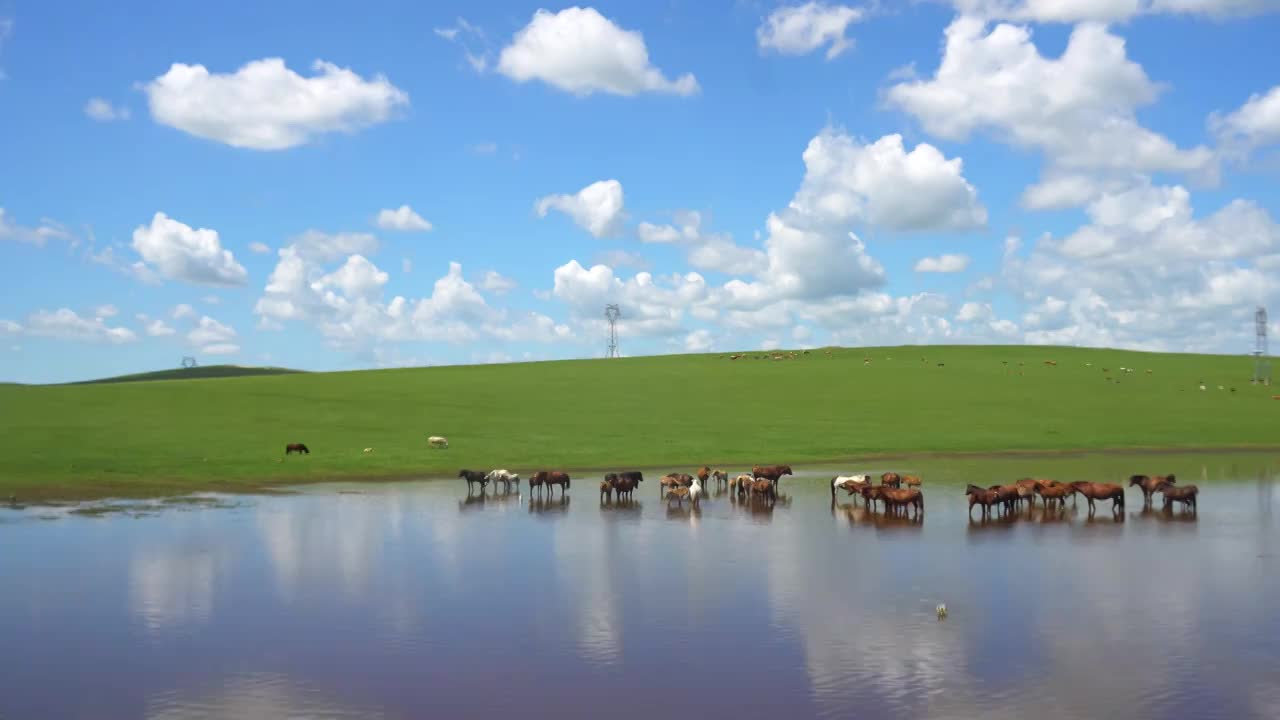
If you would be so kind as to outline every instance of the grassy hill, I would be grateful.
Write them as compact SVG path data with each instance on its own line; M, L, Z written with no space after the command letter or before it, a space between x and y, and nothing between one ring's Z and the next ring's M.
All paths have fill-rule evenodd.
M298 373L302 371L273 367L265 367L230 365L213 365L190 368L180 368L118 376L72 383L67 383L74 385L171 380L183 380L287 374Z
M793 359L773 360L756 351L737 361L718 354L595 360L77 385L0 386L0 496L43 497L142 494L209 488L238 488L280 481L453 475L459 467L581 468L789 462L929 452L1141 448L1218 448L1280 445L1280 389L1249 385L1250 358L1043 347L935 347L814 350ZM431 434L448 436L451 449L429 451L424 440ZM313 454L283 458L283 445L306 442Z

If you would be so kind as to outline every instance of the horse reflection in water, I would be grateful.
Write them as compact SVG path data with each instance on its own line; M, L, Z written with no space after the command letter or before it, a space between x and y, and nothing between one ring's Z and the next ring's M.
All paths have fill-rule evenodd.
M741 496L731 492L730 499L731 506L748 513L752 518L758 521L767 522L771 520L775 509L780 506L785 509L791 507L793 497L785 494L747 492ZM771 489L771 481L762 481L762 487L768 485Z
M463 512L482 509L488 507L501 506L509 504L519 504L523 498L518 490L509 490L489 492L483 490L477 494L470 493L463 499L458 501L459 510Z
M878 531L920 530L923 526L924 515L898 512L879 512L865 507L858 507L855 502L845 503L838 503L833 499L831 508L833 516L845 519L851 526L869 526Z
M571 499L571 497L566 495L562 495L558 498L544 497L530 497L528 506L530 514L549 515L554 515L567 513Z

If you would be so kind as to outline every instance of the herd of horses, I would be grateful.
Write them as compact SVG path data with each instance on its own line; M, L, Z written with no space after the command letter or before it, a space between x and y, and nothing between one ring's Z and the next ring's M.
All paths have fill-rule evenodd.
M1008 484L982 487L970 483L966 488L970 518L976 505L985 518L993 512L1012 514L1025 504L1035 509L1037 497L1045 509L1064 508L1067 498L1085 497L1090 515L1095 512L1096 502L1111 500L1113 514L1124 510L1126 488L1119 484L1083 481L1063 482L1040 478L1023 478ZM687 499L696 507L702 495L712 487L719 491L722 487L739 499L777 501L780 478L793 474L790 465L755 465L749 474L743 473L731 478L727 472L703 466L693 473L669 473L658 480L659 497L681 504ZM837 475L830 481L833 505L840 490L856 500L861 499L868 510L919 517L925 508L920 476L886 472L880 475L878 485L870 474ZM1178 485L1175 475L1161 476L1132 475L1128 487L1138 487L1143 494L1145 507L1152 504L1154 495L1161 494L1166 508L1177 502L1190 511L1197 511L1198 486ZM630 500L644 478L641 471L607 472L599 484L601 500ZM457 474L467 482L469 495L477 484L483 493L490 483L501 483L509 493L513 485L519 490L520 476L505 469L496 469L488 472L463 469ZM571 483L567 472L541 470L528 477L529 492L553 494L556 486L560 486L562 498Z

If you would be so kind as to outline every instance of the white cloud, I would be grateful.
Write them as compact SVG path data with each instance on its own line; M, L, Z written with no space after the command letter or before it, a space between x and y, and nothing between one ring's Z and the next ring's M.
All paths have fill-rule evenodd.
M348 298L372 298L381 294L382 287L388 282L390 276L385 272L381 271L371 262L360 255L351 255L338 270L321 278L318 282L318 289L333 287L340 290Z
M802 5L779 7L768 16L757 30L757 43L760 50L772 49L782 54L801 55L810 53L825 45L829 45L826 55L827 60L831 60L853 46L853 41L845 36L849 25L862 19L864 15L863 10L841 5L830 5L819 2L808 2Z
M489 53L486 48L478 52L473 52L468 41L478 41L483 44L487 44L483 30L459 16L454 26L432 29L436 35L446 40L460 44L463 48L466 61L476 73L482 73L489 67Z
M152 319L145 315L139 315L138 320L144 324L144 332L147 336L154 337L163 337L175 335L176 331L173 327L168 325L161 319Z
M119 314L119 311L117 307L111 304L105 304L94 308L94 315L95 317L104 319L113 317Z
M235 259L231 251L222 248L217 231L205 228L195 229L169 217L162 212L156 212L149 227L144 225L134 229L132 246L147 264L154 266L160 275L168 278L202 285L223 286L243 285L247 279L247 271Z
M107 100L95 97L90 99L84 107L85 114L92 119L102 122L108 122L118 120L127 120L131 116L128 108L124 106L115 107Z
M236 343L237 333L232 327L223 324L208 316L202 316L196 326L187 335L188 342L197 348L200 353L210 355L233 354L239 351L239 347Z
M411 273L413 268L413 264L410 258L406 257L402 259L402 272L406 274Z
M172 319L177 320L195 316L194 308L191 305L183 303L175 306L170 313Z
M704 353L710 351L714 345L714 340L710 331L705 329L698 329L685 336L684 345L686 351L692 353Z
M1280 10L1280 3L1276 0L952 0L961 13L989 18L1048 23L1074 23L1086 21L1113 22L1127 20L1141 15L1165 13L1176 14L1196 14L1219 18L1234 16L1242 16Z
M282 58L269 58L248 62L234 73L211 73L202 65L173 64L167 72L144 86L153 120L199 137L234 146L259 150L281 150L309 143L325 133L350 132L389 120L401 108L409 105L409 96L380 75L368 80L345 68L320 60L313 62L314 75L306 78L287 68Z
M550 195L540 198L535 204L535 210L539 217L546 217L549 211L556 210L569 216L574 222L597 238L613 235L618 231L625 217L623 188L619 181L610 179L594 182L572 195L564 194Z
M992 319L993 311L991 305L986 303L967 302L962 305L957 314L956 319L960 322L972 322Z
M42 246L49 240L55 239L66 240L73 240L73 236L61 225L49 219L42 219L37 227L29 227L21 226L9 219L4 208L0 208L0 240L12 240Z
M1043 57L1032 42L1030 29L1002 23L989 30L982 20L961 16L947 27L943 60L933 78L892 85L887 94L889 102L915 116L929 133L948 140L963 141L976 131L988 130L1000 141L1045 152L1052 172L1102 171L1123 173L1165 171L1186 172L1209 180L1216 176L1215 154L1203 146L1184 150L1165 137L1138 124L1136 110L1155 101L1162 88L1148 78L1141 66L1127 58L1124 40L1097 23L1076 25L1062 55L1055 59Z
M468 145L467 150L471 153L477 155L496 155L498 148L497 144L493 142L481 142Z
M677 243L685 248L689 263L694 269L732 274L755 274L767 267L767 256L760 249L738 246L728 234L707 233L703 229L703 219L700 213L693 211L682 211L675 214L676 225L658 225L642 221L637 228L637 235L643 243Z
M598 254L593 264L600 264L615 268L630 268L638 270L648 270L651 264L640 254L621 249L611 249Z
M256 254L268 254L272 252L271 247L262 242L254 241L249 244L250 251Z
M915 272L926 273L956 273L963 272L968 266L970 260L968 256L960 254L945 254L935 257L925 257L920 259L914 267Z
M867 223L891 230L908 231L964 230L982 227L987 221L987 211L978 200L977 191L963 176L963 162L958 158L948 159L935 147L923 142L907 153L900 135L887 135L869 145L864 145L845 134L829 128L811 140L803 155L806 167L806 178L790 206L808 214L821 214L838 223Z
M420 231L424 232L432 230L432 224L415 212L409 205L405 204L396 209L382 209L379 213L376 220L377 227L384 230L407 231Z
M1102 189L1102 184L1097 179L1086 174L1064 173L1059 172L1046 177L1039 182L1025 189L1020 198L1021 205L1027 209L1040 210L1064 209L1082 206L1098 196Z
M371 255L377 252L379 245L377 238L370 233L343 233L329 234L314 230L308 230L292 239L292 246L298 255L308 260L323 263L329 263L353 254ZM277 253L283 255L283 249Z
M601 92L629 96L644 92L659 92L688 96L698 92L699 86L694 76L687 73L674 80L667 79L661 70L651 65L642 33L622 29L592 8L570 7L556 13L541 9L537 10L528 25L516 33L510 45L502 50L498 60L497 71L518 82L540 80L561 90L580 96Z
M1238 109L1224 116L1216 115L1210 116L1210 124L1220 144L1235 152L1245 151L1264 145L1280 143L1280 84L1263 94L1255 93Z
M23 329L21 325L15 322L8 320L0 319L0 335L8 336L21 334Z
M202 302L208 305L217 305L221 304L221 300L218 296L212 295L206 295L201 298L201 302Z
M499 295L506 294L517 287L517 283L513 280L502 275L496 271L490 270L485 273L480 284L481 288Z
M103 317L83 318L67 307L55 311L39 310L27 319L24 330L27 335L65 340L97 343L122 344L136 341L137 337L133 331L123 327L109 327Z

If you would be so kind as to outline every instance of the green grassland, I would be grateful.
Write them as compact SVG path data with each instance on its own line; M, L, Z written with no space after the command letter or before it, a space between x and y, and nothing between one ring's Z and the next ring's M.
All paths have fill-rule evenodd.
M1247 448L1280 446L1280 389L1250 385L1251 358L1046 347L928 346L819 350L776 361L757 351L735 361L718 354L326 373L309 373L53 386L0 385L0 498L13 494L25 499L151 495L206 489L238 490L299 481L452 476L461 467L527 470L542 467L585 469L787 462L796 464L887 455L1048 450ZM311 455L283 457L287 442L305 442ZM427 435L448 436L449 450L428 450Z
M69 384L94 384L147 381L237 377L268 375L291 374L302 372L284 368L229 365L214 365L189 368L180 368L111 377Z

